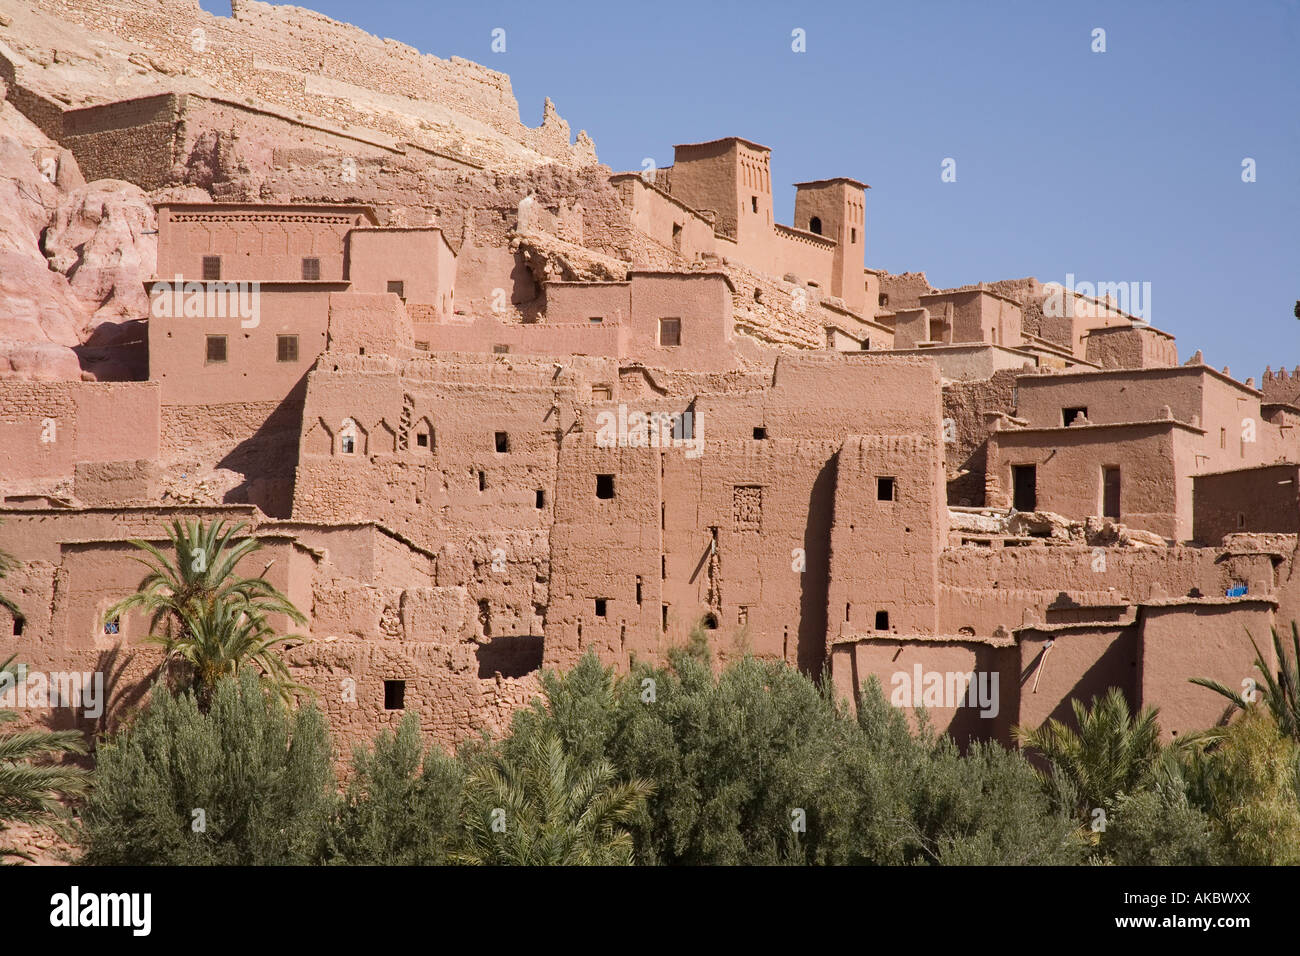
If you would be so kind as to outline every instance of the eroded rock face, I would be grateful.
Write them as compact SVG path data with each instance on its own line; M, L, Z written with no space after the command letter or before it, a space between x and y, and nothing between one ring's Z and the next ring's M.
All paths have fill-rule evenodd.
M0 277L0 378L19 378L43 381L132 376L132 365L107 359L103 354L119 337L118 327L146 317L149 305L141 281L154 273L156 262L155 215L148 196L135 185L110 179L86 184L72 155L51 142L7 104L0 104ZM88 373L77 351L88 344L99 360Z
M141 280L154 274L157 258L156 214L147 196L138 186L118 180L100 180L76 189L61 197L42 244L51 269L66 277L75 296L95 321L143 317L148 312L148 301Z
M38 169L30 149L4 125L0 125L0 377L17 377L41 380L80 378L80 366L72 349L77 343L86 317L64 278L50 271L39 247L40 236L58 202L59 190Z

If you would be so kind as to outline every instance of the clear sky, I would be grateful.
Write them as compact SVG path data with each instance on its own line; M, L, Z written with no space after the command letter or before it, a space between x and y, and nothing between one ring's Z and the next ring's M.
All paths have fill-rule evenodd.
M703 2L448 2L309 0L303 5L442 57L461 56L510 74L525 124L538 125L546 95L573 126L592 135L601 161L619 171L672 163L672 145L736 134L770 146L777 219L789 223L796 181L847 175L867 182L867 266L895 271L924 270L935 287L1034 275L1043 281L1150 282L1152 323L1177 335L1182 361L1200 347L1210 363L1244 379L1271 365L1300 366L1300 323L1292 313L1300 293L1300 0L1065 2ZM229 15L227 0L201 0L205 10ZM492 52L492 30L505 29L506 52ZM955 159L956 182L941 181L942 163ZM1254 159L1256 182L1243 182L1243 159ZM1093 52L1095 29L1105 30L1105 52ZM804 30L806 52L793 52L795 29Z

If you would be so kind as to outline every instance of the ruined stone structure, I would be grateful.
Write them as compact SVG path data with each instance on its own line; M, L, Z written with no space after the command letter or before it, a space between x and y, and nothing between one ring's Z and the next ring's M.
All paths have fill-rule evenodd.
M344 741L367 737L411 708L445 745L501 728L536 692L541 667L569 667L589 648L617 667L662 656L702 625L720 663L748 652L830 679L848 699L873 674L901 707L923 706L956 737L1009 740L1012 726L1068 715L1069 701L1119 685L1135 706L1159 704L1170 734L1212 724L1222 708L1187 678L1206 675L1236 687L1252 670L1251 634L1300 616L1300 436L1296 380L1266 372L1261 388L1177 355L1174 339L1111 302L1021 279L935 290L922 272L893 275L865 267L866 184L842 177L797 184L794 225L773 223L771 151L739 137L677 147L671 168L611 172L548 106L540 128L522 126L506 77L462 60L442 61L298 9L239 2L227 19L169 0L165 18L138 0L0 3L5 133L0 154L29 198L4 226L26 271L0 283L1 543L21 564L5 584L21 615L0 615L6 650L40 669L104 670L126 705L157 662L140 618L104 621L104 611L139 582L131 537L160 541L167 521L197 518L246 522L267 547L250 559L310 617L287 654ZM49 223L87 241L40 244ZM34 307L49 282L59 311ZM40 45L59 26L67 46Z

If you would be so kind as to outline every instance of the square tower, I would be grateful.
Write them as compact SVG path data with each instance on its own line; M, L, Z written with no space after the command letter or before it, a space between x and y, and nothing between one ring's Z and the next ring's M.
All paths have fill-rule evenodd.
M837 242L832 274L831 294L840 297L850 309L862 315L866 307L865 254L865 190L870 188L867 184L845 177L797 183L794 218L794 228L818 234Z
M735 254L743 261L763 271L771 272L775 262L775 243L769 148L735 136L698 144L674 145L674 163L671 173L671 194L693 209L712 211L716 217L714 226L717 236L736 243Z

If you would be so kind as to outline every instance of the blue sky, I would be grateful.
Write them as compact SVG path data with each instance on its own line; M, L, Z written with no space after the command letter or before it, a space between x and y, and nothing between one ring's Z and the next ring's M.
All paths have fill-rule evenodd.
M1036 274L1042 281L1150 282L1152 323L1177 335L1182 360L1201 347L1209 362L1243 379L1272 366L1300 364L1300 323L1292 314L1300 292L1300 0L1096 3L1012 2L680 3L418 3L407 0L308 0L311 8L442 57L459 55L510 74L525 124L537 125L547 95L573 127L591 133L601 160L616 169L640 169L644 158L670 164L673 144L738 134L771 147L777 217L789 223L796 181L845 175L867 181L867 265L892 271L924 270L936 287ZM491 51L492 30L506 30L506 53ZM956 160L956 182L941 182L943 159ZM805 30L807 52L793 53L791 33ZM1242 161L1255 159L1256 182L1242 182ZM205 10L228 15L226 0L201 0ZM1096 28L1105 29L1106 52L1091 51Z

